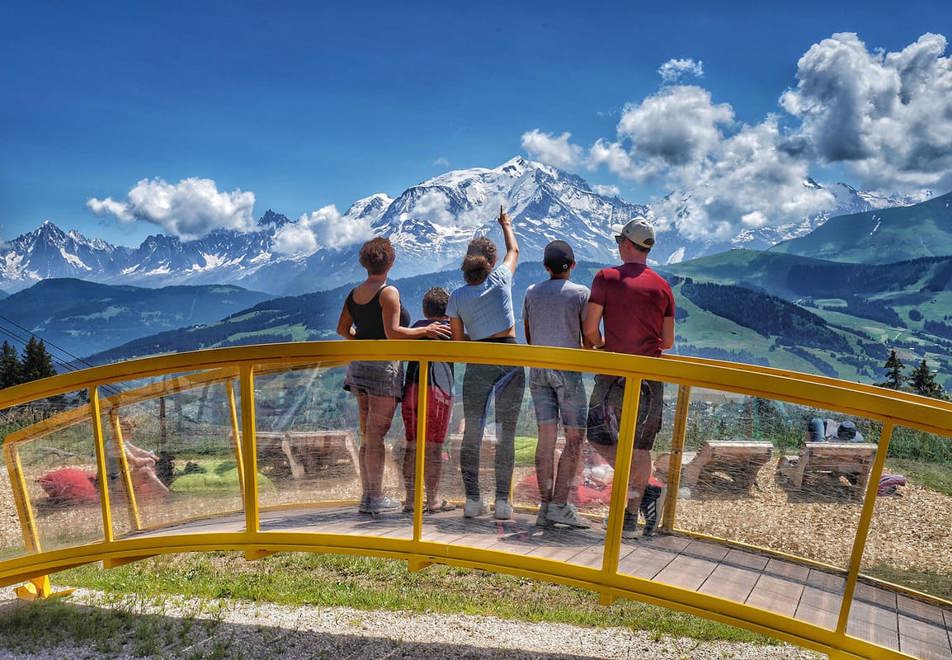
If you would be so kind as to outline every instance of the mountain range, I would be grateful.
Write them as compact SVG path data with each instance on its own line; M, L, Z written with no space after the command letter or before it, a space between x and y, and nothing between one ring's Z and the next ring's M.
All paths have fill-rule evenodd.
M356 201L338 221L366 228L365 235L387 236L396 245L398 256L393 275L403 277L457 267L466 241L480 233L501 240L495 218L500 204L510 210L525 260L539 259L545 243L557 237L571 242L580 261L607 262L616 258L610 226L650 212L650 208L595 191L583 178L518 156L497 167L450 171L411 187L394 199L381 192ZM187 241L161 234L150 236L135 248L118 246L71 231L65 232L48 220L35 230L0 245L0 289L13 293L48 278L78 278L101 283L150 287L177 285L231 284L280 296L336 287L362 276L356 257L360 245L320 246L311 254L284 254L275 249L276 237L292 220L269 209L259 220L255 231L216 230L201 239ZM827 186L838 202L835 209L786 226L746 230L727 241L688 240L680 231L678 223L661 231L652 257L660 264L674 263L738 247L764 249L779 242L804 236L836 215L866 212L911 203L910 197L874 195L839 183ZM809 179L804 186L821 186Z

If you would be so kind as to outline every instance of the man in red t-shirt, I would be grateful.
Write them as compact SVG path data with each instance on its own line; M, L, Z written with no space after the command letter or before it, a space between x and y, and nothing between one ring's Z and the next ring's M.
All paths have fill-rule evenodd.
M600 270L594 278L583 327L584 338L587 347L622 353L655 357L673 346L675 306L672 291L667 282L647 266L647 257L655 242L654 229L644 218L636 218L623 226L613 227L623 265ZM651 473L651 450L661 425L663 400L663 383L656 381L642 380L629 486L629 497L623 523L623 537L630 538L636 534L639 506ZM624 379L613 376L598 375L590 399L587 440L614 466L624 385ZM604 336L600 327L604 322Z

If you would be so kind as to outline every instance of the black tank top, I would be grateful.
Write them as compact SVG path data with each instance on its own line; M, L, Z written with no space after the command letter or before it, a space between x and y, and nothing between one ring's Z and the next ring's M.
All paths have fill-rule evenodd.
M371 300L364 304L358 304L354 299L354 289L349 294L345 303L352 318L356 333L356 338L362 340L387 339L382 316L382 306L379 299L383 289L393 285L388 284L380 288ZM400 317L400 326L408 327L410 323L410 315L401 302Z

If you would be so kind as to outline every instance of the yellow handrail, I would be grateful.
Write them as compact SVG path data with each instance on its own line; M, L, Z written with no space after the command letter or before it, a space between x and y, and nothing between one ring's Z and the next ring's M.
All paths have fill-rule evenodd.
M275 551L347 552L406 559L415 568L437 561L523 575L581 586L599 592L605 602L622 595L741 626L821 651L845 656L908 657L846 633L845 627L876 499L876 486L894 426L903 426L952 437L952 404L835 379L754 366L683 357L661 359L579 350L467 342L364 341L360 342L317 342L234 347L139 359L57 376L0 391L0 409L86 388L90 403L12 433L4 439L4 453L28 555L0 561L0 585L41 577L61 568L107 559L115 566L123 560L166 552L242 549L250 559ZM786 401L882 421L883 431L853 545L838 624L834 630L725 599L619 573L618 561L633 449L630 442L619 444L602 565L592 568L533 557L427 541L422 535L429 363L437 361L512 365L592 372L626 377L619 437L634 438L642 379L658 380L679 385L672 452L673 472L683 447L691 388L706 388ZM255 413L255 375L283 370L344 364L353 360L408 360L420 363L417 411L413 533L409 539L319 533L261 532ZM245 530L234 533L188 533L115 539L111 516L102 412L114 414L120 406L214 382L225 382L232 406L231 433L237 445ZM18 445L88 419L92 422L103 522L103 541L42 552L18 453ZM100 400L99 386L162 376L175 377ZM662 523L665 529L675 529L675 494L670 492ZM233 384L238 374L241 415L240 443Z

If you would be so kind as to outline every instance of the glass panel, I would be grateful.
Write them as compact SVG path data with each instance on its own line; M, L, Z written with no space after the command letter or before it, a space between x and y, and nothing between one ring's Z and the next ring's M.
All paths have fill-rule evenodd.
M131 389L127 383L123 400L103 399L103 421L107 442L107 466L115 535L156 533L160 530L171 530L177 533L208 531L214 521L213 531L238 531L245 529L236 443L233 434L229 381L235 392L235 402L240 413L239 391L232 372L209 372L171 375ZM145 400L130 402L130 395Z
M14 462L19 461L30 510L35 518L36 540L42 552L99 541L103 539L102 516L98 492L97 465L86 391L81 391L23 405L12 411L18 430L7 435L10 440L17 439L13 446ZM19 528L16 515L10 515L11 528L3 534L14 533L14 524ZM13 514L17 511L14 507L4 513Z
M403 393L405 365L398 362L355 362L346 366L310 366L293 370L265 365L256 366L255 397L259 472L264 476L260 490L262 531L302 531L411 538L413 517L405 510L404 480L402 471L405 449L405 433L400 401Z
M611 495L611 468L594 448L584 441L589 399L594 383L593 375L567 371L527 369L495 365L453 364L455 384L452 401L443 404L451 423L443 447L439 493L429 496L430 502L451 504L457 509L445 512L435 511L424 518L423 539L539 557L600 568L603 556L604 524ZM624 380L614 384L617 395L624 392ZM431 399L441 394L430 389Z
M944 622L952 623L952 607L861 577L865 575L952 602L952 444L952 439L898 426L893 433L884 468L861 566L861 576L855 591L847 629L848 633L920 657L951 657L952 653Z
M874 460L881 424L869 420L846 417L835 412L717 391L697 389L691 391L679 488L675 496L676 516L673 534L638 544L620 564L620 571L735 600L828 627L835 625L868 473ZM670 481L671 457L662 451L664 440L660 435L654 458L656 475L662 483ZM673 422L666 411L673 411L676 388L668 386L664 427Z

